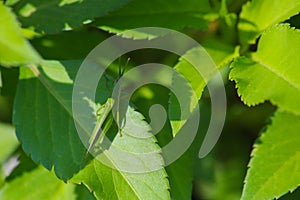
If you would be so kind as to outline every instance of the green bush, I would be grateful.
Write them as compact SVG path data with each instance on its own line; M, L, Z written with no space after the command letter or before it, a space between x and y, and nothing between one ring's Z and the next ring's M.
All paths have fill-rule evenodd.
M294 0L166 0L162 1L124 0L8 0L0 3L0 159L1 168L0 187L0 199L170 199L254 199L299 199L300 171L300 66L300 0ZM123 133L115 134L124 128L117 128L118 122L112 122L108 115L103 114L107 100L111 94L111 88L119 77L118 67L125 67L125 59L130 58L125 73L136 66L146 63L164 63L180 73L188 80L195 92L200 108L199 130L194 142L182 156L170 165L151 172L135 174L118 170L118 164L106 157L115 168L111 168L89 155L77 132L72 111L72 92L77 71L89 52L100 43L114 35L135 40L154 40L158 35L127 30L141 27L160 27L179 31L199 42L211 56L223 78L227 96L227 115L221 137L212 151L205 157L200 159L198 155L211 115L210 91L206 87L208 80L195 76L195 70L185 58L192 57L197 60L200 55L191 48L182 57L162 50L144 49L133 51L121 56L119 60L111 64L99 82L96 95L96 102L91 102L90 119L98 119L97 125L102 125L112 143L123 149L136 152L155 151L153 162L163 167L162 147L172 140L187 121L178 118L177 102L170 90L157 84L148 84L138 89L130 99L130 108L124 117L127 122L129 114L135 124L140 124L142 128L136 129L126 122ZM165 124L156 136L151 135L151 118L149 108L154 104L161 104L167 111L168 117ZM127 133L144 135L149 138L142 141L129 137ZM89 139L89 144L92 150L94 140ZM136 156L142 163L148 159ZM145 167L154 163L144 162ZM185 95L191 97L188 90ZM167 76L162 74L164 81Z

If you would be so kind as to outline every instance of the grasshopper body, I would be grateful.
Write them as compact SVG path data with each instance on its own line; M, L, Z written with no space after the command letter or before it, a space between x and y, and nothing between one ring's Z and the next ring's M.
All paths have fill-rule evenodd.
M104 104L99 108L96 114L98 119L95 127L92 133L91 137L89 141L89 146L86 153L86 156L97 142L101 143L106 133L110 127L112 123L113 118L112 117L110 114L114 103L114 101L112 98L108 98L105 104ZM106 123L102 130L101 129L102 126L104 122L109 116L109 118ZM101 111L100 115L98 112Z

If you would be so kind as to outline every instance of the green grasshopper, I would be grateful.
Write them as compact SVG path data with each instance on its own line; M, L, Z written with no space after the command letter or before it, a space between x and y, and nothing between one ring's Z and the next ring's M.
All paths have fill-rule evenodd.
M102 143L104 137L107 132L112 124L113 120L112 114L111 116L110 114L110 110L111 112L114 102L114 101L112 98L108 98L105 104L104 104L97 110L96 114L98 118L96 125L92 133L91 137L89 141L89 146L87 150L86 155L86 157L92 148L93 148L97 141L100 141L98 142ZM107 121L102 130L102 135L100 131L100 130L106 118L108 118ZM99 111L102 110L104 111L99 115Z
M86 157L91 150L95 145L97 142L102 143L104 137L111 126L114 119L112 113L111 113L113 106L118 106L118 101L116 104L114 99L112 98L108 98L105 104L101 105L101 107L96 111L97 121L96 125L89 140L89 146L86 153ZM129 62L130 58L129 57L122 71L121 66L121 62L119 62L119 73L118 77L116 81L117 81L121 78L125 71L125 69ZM121 112L117 111L117 122L119 129L120 136L122 136L122 128L120 125L120 121L121 121L120 117L120 113ZM106 122L102 130L101 132L100 130L102 126L105 121L107 121ZM101 113L98 112L102 111L101 112Z

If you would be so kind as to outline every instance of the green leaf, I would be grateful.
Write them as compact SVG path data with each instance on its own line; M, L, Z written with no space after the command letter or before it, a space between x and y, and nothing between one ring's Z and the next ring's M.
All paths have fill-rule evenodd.
M236 43L237 33L236 29L237 19L237 14L235 13L231 13L229 12L227 6L228 8L226 1L228 0L222 0L221 5L221 7L219 13L220 16L219 21L220 26L218 32L219 32L218 36L225 42L229 44L234 44Z
M3 163L12 152L16 149L19 144L19 143L15 135L15 130L13 126L6 124L0 123L0 163Z
M170 187L170 192L171 198L172 200L191 199L192 195L192 190L193 186L192 182L193 177L192 164L193 166L195 160L193 159L191 150L189 148L182 156L172 163L166 167L166 169L168 176ZM163 131L159 136L158 140L159 140L161 144L162 142L168 144L173 138L171 134L171 131L167 130L163 130Z
M84 59L93 48L99 44L105 39L107 38L107 34L99 31L77 30L79 31L64 31L57 34L51 34L45 35L41 37L35 38L31 41L32 44L35 48L41 55L44 59L51 60L73 60ZM72 44L72 48L70 48L70 44Z
M32 171L33 170L40 166L33 162L31 158L26 155L22 149L23 148L18 148L14 153L12 159L17 158L17 162L13 164L18 164L11 170L11 168L7 168L10 169L5 172L9 172L11 173L6 173L6 175L9 175L5 177L7 183L14 179L18 177L19 177L26 172Z
M17 3L15 8L16 12L20 14L20 20L24 26L34 26L36 30L45 32L50 33L58 32L62 30L66 27L75 27L83 24L92 20L96 17L102 16L113 10L118 8L128 2L128 0L79 0L70 1L50 0L23 0Z
M98 199L170 199L168 189L168 182L166 178L166 174L162 170L148 173L136 174L127 173L118 171L107 166L96 160L93 160L89 165L76 176L71 180L77 182L82 182L87 185L90 190L94 191L95 195Z
M239 46L235 46L228 44L216 39L209 39L200 44L202 44L202 45L211 57L215 63L217 68L217 69L221 69L227 65L235 58L239 56Z
M3 87L2 78L2 73L0 68L0 95L1 93L1 88Z
M13 121L16 127L17 136L21 143L24 151L37 163L42 163L49 171L54 165L54 170L58 177L64 180L69 179L73 174L78 172L84 165L86 161L84 158L85 149L77 133L74 123L71 110L72 82L70 75L78 67L79 63L73 62L68 62L62 63L55 61L46 61L42 63L42 70L33 66L21 68L20 77L14 108L14 117ZM67 68L70 72L66 72Z
M167 172L169 176L171 195L172 199L175 200L187 199L191 199L192 195L193 182L193 166L195 157L192 156L197 154L192 154L191 150L187 150L181 157L166 168Z
M130 153L130 154L134 153L132 160L136 164L142 163L145 169L149 169L149 165L155 164L162 167L161 169L152 172L136 173L128 173L118 169L125 169L120 165L129 165L124 163L130 162L130 160L126 160L118 155L115 157L110 156L104 151L102 155L113 163L114 169L102 163L102 161L97 160L97 157L71 180L77 183L83 182L91 190L95 192L95 196L99 199L170 199L169 188L169 183L167 179L167 175L163 167L163 159L160 154L161 150L159 146L156 143L156 139L150 132L150 127L144 120L143 116L131 108L127 110L126 118L126 122L125 126L122 130L122 138L118 132L114 138L111 145ZM155 153L148 156L143 156L144 153L150 153ZM134 128L133 124L139 124L139 128ZM134 137L142 135L143 139ZM131 117L132 122L129 123L129 117Z
M160 27L169 28L175 30L179 30L186 27L190 27L203 30L203 29L207 29L207 22L211 20L216 19L218 15L215 13L209 13L211 10L208 0L199 1L195 0L169 0L161 1L157 0L151 1L133 0L120 9L98 19L94 24L96 26L104 30L117 34L126 30L141 27ZM138 39L155 37L155 33L151 35L140 32L132 31L128 31L122 36Z
M78 200L96 200L96 199L92 193L93 192L91 192L83 185L76 185L76 190L75 190L77 198L75 199Z
M197 162L202 163L207 166L206 158L200 160L198 155L200 147L203 142L204 137L210 121L211 112L210 111L210 107L201 101L199 104L200 108L200 118L199 129L195 138L193 142L185 153L177 160L168 166L166 169L169 176L170 186L171 198L176 200L187 199L191 199L192 197L193 188L196 188L195 181L197 180L196 176L200 173L204 173L208 176L212 175L211 171L203 170L197 166ZM160 138L159 142L163 139L165 140L166 134L167 133L163 132L162 139ZM169 140L172 140L174 137L170 136ZM170 141L164 141L164 143L168 143ZM213 198L208 198L202 197L205 199L211 199ZM203 181L204 177L199 178ZM213 168L209 167L210 170Z
M238 27L241 41L243 44L247 43L251 43L255 42L255 40L260 34L262 32L269 27L277 23L282 22L288 19L292 16L298 14L300 11L300 1L296 0L253 0L248 2L243 6L242 11L240 15L240 21Z
M276 25L267 30L261 37L258 47L258 51L251 56L251 58L243 57L236 59L232 65L232 69L230 75L230 79L235 81L238 89L238 92L244 103L250 106L256 105L270 99L272 104L276 105L285 110L296 113L300 113L300 107L298 102L300 101L300 73L299 69L300 57L300 31L296 29L291 28L286 24L282 24L280 25Z
M206 55L202 48L195 48L188 51L179 61L174 68L175 69L186 78L191 85L198 99L200 99L204 88L209 80L216 73L216 69L221 69L232 60L240 54L238 52L239 48L224 44L215 40L210 40L204 44L204 47L207 52L211 56L212 60L205 58L206 60L202 59L198 59L201 54L204 58ZM169 111L169 115L171 122L174 137L185 123L185 118L182 120L179 119L182 114L179 109L179 104L176 99L173 93L170 98ZM186 102L190 107L189 114L194 109L198 101L192 102ZM199 74L195 66L197 67L206 66L206 68L201 69L201 73L205 76L205 79ZM194 66L192 65L186 60L183 58L188 58L198 63ZM183 84L179 87L185 87ZM187 91L184 88L183 91ZM216 68L213 66L216 65Z
M31 66L28 68L21 68L20 82L16 99L14 122L16 126L18 137L25 152L30 155L35 162L41 162L46 168L51 169L54 165L54 170L58 177L67 180L80 170L88 159L84 159L86 151L79 138L75 128L71 110L72 81L76 73L79 62L68 62L46 61L42 63L41 69ZM144 195L157 195L162 196L165 200L169 196L167 174L163 168L157 171L153 172L138 174L127 174L111 169L100 164L93 160L90 168L89 165L80 172L80 176L76 180L86 184L100 196L101 188L93 185L100 181L105 183L105 187L109 187L106 182L111 181L115 181L111 188L120 187L119 192L124 187L130 190L125 190L124 194L118 194L137 198ZM140 124L138 130L128 119L123 131L123 137L117 135L113 140L113 145L122 149L137 153L146 153L151 152L153 157L145 156L133 158L135 164L139 163L146 167L156 165L163 166L163 160L160 154L161 150L157 144L155 139L149 131L149 127L140 114L132 110L129 113L134 124ZM101 95L102 98L106 96L106 81L100 81ZM119 164L124 162L121 157L112 161L116 169L119 169ZM108 173L108 176L112 176L112 170L116 174L108 180L106 176L97 179L99 173ZM147 136L147 139L136 139L136 137L127 135L126 133L137 135ZM91 169L95 170L95 164L98 167L94 173ZM122 177L126 176L130 181ZM36 112L31 112L32 108ZM38 74L39 79L35 78Z
M5 3L5 5L10 6L11 6L18 2L19 1L21 0L6 0Z
M76 197L74 193L75 185L71 184L66 184L58 179L52 172L49 172L41 167L38 168L15 179L10 182L6 183L4 187L0 191L0 199L5 200L12 200L10 199L19 200L30 200L34 199L53 200L61 199L62 200L75 200Z
M300 127L300 117L280 110L278 110L272 120L272 124L268 127L266 132L261 136L252 153L253 158L251 160L249 164L250 168L247 173L246 182L243 192L242 198L243 200L258 199L271 199L278 198L289 191L295 190L300 183L300 166L299 162L300 158L300 148L299 150L300 137L299 133Z
M0 3L0 56L0 64L4 66L12 66L19 65L27 63L34 63L39 62L40 58L36 51L29 44L22 35L21 30L17 21L14 15L9 8Z
M0 67L2 69L0 69L2 77L2 82L1 95L4 96L9 96L14 97L16 92L18 80L19 74L19 68L10 68Z
M186 199L191 198L192 186L192 178L193 174L191 169L193 165L195 156L197 154L195 150L188 150L182 157L173 163L169 167L168 165L167 171L170 177L171 191L172 198L177 199ZM204 80L198 73L194 67L183 58L189 58L196 61L201 62L197 64L200 66L206 61L207 65L212 65L210 60L205 60L198 59L199 55L203 55L202 49L192 49L185 54L180 60L174 68L179 72L188 80L195 92L197 96L198 100L201 98L202 92L208 80ZM233 59L238 56L238 49L215 40L210 40L203 45L216 64L218 69L219 69L225 66ZM179 104L174 94L171 94L170 98L169 109L169 116L171 124L173 136L177 136L176 135L180 129L186 122L185 118L179 121L181 113L179 109ZM187 113L192 111L192 110L199 101L191 101L193 102L184 102L191 106ZM203 73L207 75L207 74L212 73L205 78L213 77L211 76L216 72L208 71ZM181 86L183 91L188 91L182 83Z

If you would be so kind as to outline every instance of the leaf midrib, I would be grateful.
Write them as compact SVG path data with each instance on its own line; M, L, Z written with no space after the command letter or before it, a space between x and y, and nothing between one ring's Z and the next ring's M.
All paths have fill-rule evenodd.
M47 79L45 79L38 69L37 66L33 65L28 65L30 69L34 74L46 88L49 93L53 95L53 96L65 109L72 119L73 117L72 112L70 108L64 103L64 101L52 86L48 83Z
M251 58L257 63L264 67L269 71L276 75L276 76L280 78L286 82L294 88L300 92L300 86L299 86L292 81L287 77L282 74L271 67L267 65L267 64L260 60L255 58L256 57Z

